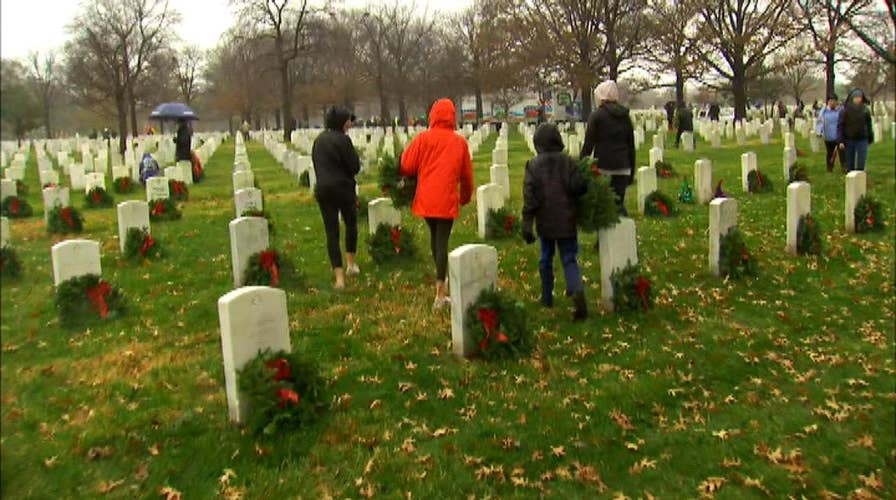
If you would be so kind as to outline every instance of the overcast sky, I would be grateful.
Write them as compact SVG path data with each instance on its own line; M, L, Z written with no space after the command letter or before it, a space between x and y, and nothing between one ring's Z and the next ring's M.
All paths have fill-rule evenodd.
M79 10L80 0L1 0L0 5L0 58L24 58L33 50L43 52L52 49L61 49L67 38L65 28ZM228 0L170 0L169 5L181 12L182 20L178 33L186 42L207 49L215 46L223 32L233 24L233 16ZM403 3L414 4L420 12L427 8L431 12L436 9L456 11L472 3L472 0L452 0L448 1L430 0L405 1L399 0ZM350 8L363 7L372 3L381 3L376 0L342 0L339 4Z

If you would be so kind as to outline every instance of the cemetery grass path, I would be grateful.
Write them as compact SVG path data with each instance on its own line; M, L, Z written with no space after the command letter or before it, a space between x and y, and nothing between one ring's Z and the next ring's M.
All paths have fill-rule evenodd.
M227 225L233 216L231 177L233 142L225 142L206 165L206 182L192 186L182 221L153 223L152 232L166 250L161 262L128 263L119 256L114 209L85 210L85 237L101 242L103 277L124 289L131 303L128 317L74 331L61 328L54 312L49 246L62 239L45 235L34 154L29 158L27 180L34 217L12 221L12 243L23 260L25 279L3 283L0 313L2 340L2 423L0 495L11 498L171 497L178 491L186 498L384 497L455 498L471 496L583 498L688 498L716 494L719 498L824 497L887 498L896 491L896 439L894 435L894 144L890 138L870 149L868 190L885 204L887 229L881 234L849 235L842 232L843 177L824 172L822 152L808 156L814 214L827 233L825 256L798 258L784 254L785 181L780 171L781 143L712 149L698 141L696 154L667 150L666 157L680 174L692 171L695 159L708 156L724 186L740 203L740 229L761 266L759 278L729 283L709 276L706 265L708 208L682 205L680 217L665 221L636 216L640 259L655 288L656 307L644 315L599 313L599 265L592 235L580 234L580 257L593 316L584 324L571 324L561 276L554 310L538 308L538 248L513 240L498 241L500 286L527 306L539 350L529 359L493 363L459 361L450 354L450 317L430 310L433 275L424 223L405 212L404 223L415 231L420 255L414 263L377 269L366 252L366 219L360 224L360 277L342 293L332 292L319 214L313 200L257 142L248 143L251 162L275 228L271 243L303 270L304 282L287 288L292 346L319 361L331 384L332 409L315 427L272 439L257 438L227 423L216 302L232 288ZM740 152L751 149L758 153L760 167L775 182L775 193L752 196L740 193ZM522 167L529 156L518 132L510 134L511 207L521 208ZM476 241L475 205L463 208L450 247ZM477 185L487 181L494 134L474 158ZM377 193L373 174L362 177L362 193L371 200ZM660 189L675 199L681 180L659 179ZM630 187L627 206L634 214L636 190ZM647 164L647 147L638 152L639 164ZM73 193L72 203L81 209L84 196ZM798 148L809 151L808 141L798 138ZM116 200L144 198L142 191Z

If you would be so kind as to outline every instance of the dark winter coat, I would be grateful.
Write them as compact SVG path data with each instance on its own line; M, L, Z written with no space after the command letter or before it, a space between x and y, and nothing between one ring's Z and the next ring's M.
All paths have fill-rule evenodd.
M546 123L539 126L534 135L533 142L538 154L526 164L523 191L524 196L523 217L523 229L531 232L534 220L539 237L550 239L574 238L577 234L576 225L576 200L587 191L587 185L579 173L573 159L563 152L564 147L560 133L555 125Z
M325 118L326 129L318 135L313 144L311 153L316 182L315 193L318 198L334 192L344 195L350 191L354 196L355 184L355 176L360 172L360 160L350 138L343 130L344 123L351 118L351 114L346 108L329 108Z
M175 151L175 161L192 161L191 146L192 133L186 122L182 122L178 127L174 141L176 146Z
M870 143L874 143L874 131L873 131L871 114L867 107L864 103L858 106L853 103L853 97L862 90L855 89L850 93L844 105L838 121L838 132L839 142L858 140L866 140Z
M694 131L693 118L693 112L688 108L684 107L678 109L677 114L677 129L680 131Z
M625 175L633 176L635 163L635 151L633 125L627 108L615 102L603 102L589 117L584 143L580 154L581 158L594 154L600 169L609 172L625 172Z
M717 104L711 104L709 108L708 116L711 121L719 121L720 115L720 106Z

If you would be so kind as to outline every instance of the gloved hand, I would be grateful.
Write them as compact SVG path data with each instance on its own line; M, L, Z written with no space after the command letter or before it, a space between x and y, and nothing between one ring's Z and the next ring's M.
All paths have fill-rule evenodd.
M531 229L524 229L522 232L522 236L524 240L527 244L531 244L535 242L536 239Z

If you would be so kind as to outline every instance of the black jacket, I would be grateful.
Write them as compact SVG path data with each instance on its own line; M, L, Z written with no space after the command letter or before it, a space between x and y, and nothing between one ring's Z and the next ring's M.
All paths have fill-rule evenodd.
M191 141L192 133L186 123L183 123L178 127L174 141L176 145L175 154L175 161L184 161L182 160L190 161L192 160L191 149Z
M717 104L711 104L709 108L708 115L710 120L715 121L719 121L720 115L720 106Z
M317 196L327 192L349 190L354 194L355 184L355 176L360 172L360 160L351 140L343 130L343 125L351 116L350 112L341 108L331 108L327 113L325 120L326 130L319 134L313 143L312 152L312 159L316 180L315 192Z
M839 116L838 129L839 142L843 142L849 140L868 140L870 144L874 142L874 134L870 112L865 104L857 106L851 101L857 91L853 90L849 95L842 111Z
M635 153L633 125L627 108L615 102L604 102L589 117L584 143L580 155L581 159L594 153L600 169L608 171L625 171L629 176L633 176L635 163Z
M677 112L677 127L679 131L694 131L693 118L693 114L691 110L687 108L679 108Z
M577 235L576 226L576 200L587 191L587 185L577 169L573 159L563 152L564 147L560 133L555 125L546 123L539 126L534 135L533 142L538 155L526 164L523 191L524 196L523 217L523 229L531 232L534 219L539 236L549 239L573 238Z

